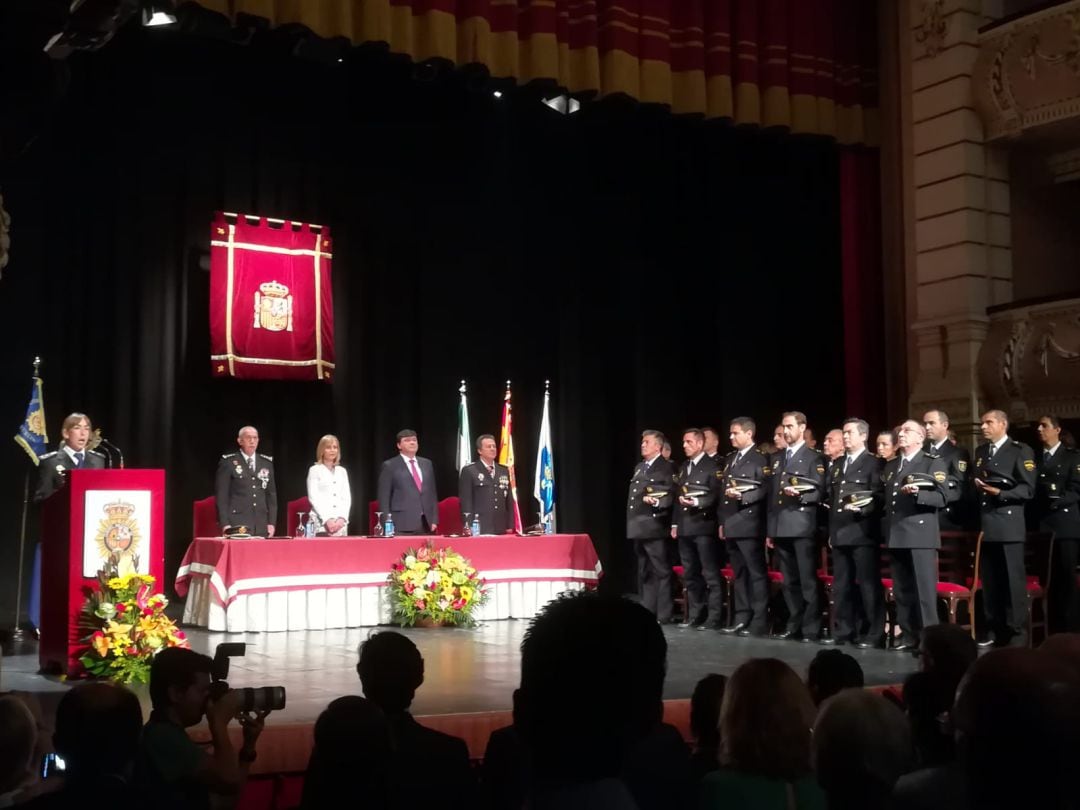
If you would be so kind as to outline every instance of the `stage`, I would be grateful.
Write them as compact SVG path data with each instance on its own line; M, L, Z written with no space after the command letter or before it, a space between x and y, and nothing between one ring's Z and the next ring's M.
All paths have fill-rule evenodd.
M287 691L287 708L269 716L257 764L259 772L295 772L304 770L310 745L311 726L321 711L337 696L362 693L355 668L359 643L377 628L240 634L189 630L192 648L211 655L219 642L246 641L247 656L233 660L229 682L234 686L283 685ZM418 646L425 660L426 679L413 704L413 714L427 718L423 722L467 739L473 757L481 757L489 731L509 722L513 691L519 682L519 646L529 622L511 620L487 622L475 629L403 629ZM749 657L776 657L786 661L804 678L808 664L822 646L788 641L727 637L712 631L699 631L671 626L664 629L669 645L667 679L665 685L666 718L686 732L689 698L698 679L711 672L729 674ZM38 675L36 653L3 659L0 688L38 693L48 716L67 684ZM857 659L865 672L867 685L897 684L918 667L916 658L907 654L840 647Z

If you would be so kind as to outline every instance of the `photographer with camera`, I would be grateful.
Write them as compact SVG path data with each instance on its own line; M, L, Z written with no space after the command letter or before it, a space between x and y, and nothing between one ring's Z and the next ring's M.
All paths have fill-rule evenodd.
M270 708L255 710L244 699L246 690L229 690L227 684L214 682L215 663L210 657L182 648L169 648L159 653L152 662L150 676L151 715L143 730L136 765L136 782L155 799L158 808L210 808L211 794L238 796L246 780L249 767L256 757L255 744ZM199 723L205 714L209 728L213 750L210 754L189 738L186 729ZM236 752L228 733L228 725L234 717L238 718L243 732L241 749Z

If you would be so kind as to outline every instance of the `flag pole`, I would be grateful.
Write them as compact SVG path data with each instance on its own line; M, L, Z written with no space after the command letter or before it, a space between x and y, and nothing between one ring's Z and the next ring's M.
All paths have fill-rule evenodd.
M24 477L24 492L21 517L19 543L18 566L16 570L17 587L16 592L14 625L12 635L12 642L17 645L24 641L24 633L20 624L24 570L26 531L30 492L30 472L28 468ZM33 377L38 379L41 362L40 356L35 356L33 364Z

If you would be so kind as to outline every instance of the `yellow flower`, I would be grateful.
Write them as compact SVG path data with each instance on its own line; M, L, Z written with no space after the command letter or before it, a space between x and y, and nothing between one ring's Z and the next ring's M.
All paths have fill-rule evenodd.
M474 594L474 588L467 586L462 586L460 589L461 598L467 602L471 602Z

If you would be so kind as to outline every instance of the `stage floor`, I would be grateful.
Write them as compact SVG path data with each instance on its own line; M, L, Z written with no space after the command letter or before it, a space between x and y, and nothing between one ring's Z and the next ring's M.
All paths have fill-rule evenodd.
M212 655L217 643L243 641L248 644L246 657L233 659L229 681L234 686L284 685L288 693L286 710L269 715L268 724L311 724L330 701L344 694L362 694L355 668L359 643L377 628L348 629L251 634L212 633L199 630L187 630L194 649ZM491 621L474 630L444 628L403 630L418 646L425 660L426 679L413 704L414 715L438 715L508 711L512 705L512 694L519 681L519 649L528 621ZM714 632L665 627L669 648L665 700L688 700L698 679L711 672L731 674L739 664L751 657L775 657L786 661L804 678L810 660L824 647L817 644L729 637ZM917 667L917 660L909 654L839 647L859 660L869 685L897 684ZM37 674L36 651L3 659L0 675L0 689L45 693L64 691L69 685ZM41 694L43 703L53 703L58 696Z

